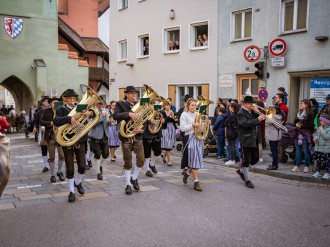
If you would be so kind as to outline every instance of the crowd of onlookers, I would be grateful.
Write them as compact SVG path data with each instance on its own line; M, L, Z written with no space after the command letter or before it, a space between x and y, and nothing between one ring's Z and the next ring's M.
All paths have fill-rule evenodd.
M0 110L1 121L0 122L1 132L2 134L7 133L11 133L15 132L20 133L24 131L26 123L25 111L21 111L18 115L16 112L13 106L6 107L5 105L2 105L2 107Z

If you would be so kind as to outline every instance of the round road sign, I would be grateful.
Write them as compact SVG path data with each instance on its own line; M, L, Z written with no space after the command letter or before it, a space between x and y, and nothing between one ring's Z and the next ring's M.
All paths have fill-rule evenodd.
M265 89L261 89L260 91L259 89L258 96L260 100L266 100L268 97L268 91Z
M250 45L252 46L248 46L244 51L244 58L249 62L253 62L258 61L261 55L261 51L258 46Z
M287 46L286 42L282 39L278 38L276 39L274 39L270 44L270 48L269 46L270 53L274 56L280 56L284 54L286 52Z

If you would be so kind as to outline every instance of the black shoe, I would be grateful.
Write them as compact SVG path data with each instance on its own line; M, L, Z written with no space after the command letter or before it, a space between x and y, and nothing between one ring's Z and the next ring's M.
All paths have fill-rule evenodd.
M70 193L68 197L68 202L72 203L75 202L75 194L71 192Z
M75 182L74 181L74 185L77 189L80 194L84 194L85 193L84 189L82 185L82 183L79 183L77 186Z
M92 162L88 160L87 159L87 163L90 168L92 168Z
M55 176L51 176L50 181L52 183L56 183L56 179Z
M43 172L48 172L49 170L49 168L48 167L44 167L42 171Z
M235 161L236 163L240 162L240 158L239 157L235 157Z
M87 165L86 164L85 170L90 170L90 167Z
M62 172L57 172L57 176L59 177L60 181L64 181L65 180L64 176Z
M149 166L152 172L156 174L157 174L157 170L155 166Z
M113 159L116 159L116 155L112 156L115 158Z
M101 165L100 168L100 173L103 174L103 169Z
M271 166L267 167L267 170L277 170L279 168L276 166Z
M182 172L183 178L183 183L186 184L187 184L187 180L189 176L189 173L188 175L187 170L185 170Z
M245 178L244 173L242 173L239 169L235 171L237 172L237 173L241 178L245 183Z
M249 180L245 182L245 186L249 188L254 188L254 186L250 180Z
M153 177L153 173L152 175L151 171L148 170L146 173L146 176L151 177Z
M131 186L127 185L125 191L126 195L131 195L132 193L132 191Z
M103 177L101 173L98 173L97 176L98 181L99 180L103 180Z
M130 181L133 186L133 188L137 191L139 191L140 187L139 186L137 178L135 181L134 179L133 181L132 176Z

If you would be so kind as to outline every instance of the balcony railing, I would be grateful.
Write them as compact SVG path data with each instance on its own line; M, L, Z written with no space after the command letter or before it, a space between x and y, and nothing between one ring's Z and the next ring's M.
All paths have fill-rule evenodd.
M104 68L93 67L89 67L89 80L93 80L97 81L106 82L108 85L109 83L109 72Z

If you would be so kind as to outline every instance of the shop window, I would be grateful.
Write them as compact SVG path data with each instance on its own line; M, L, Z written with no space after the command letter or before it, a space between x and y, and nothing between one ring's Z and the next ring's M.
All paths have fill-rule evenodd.
M190 48L193 49L203 49L208 48L209 43L208 36L209 38L208 31L208 23L209 22L206 21L202 22L192 23L190 26Z
M232 40L235 41L243 40L252 38L252 9L250 8L251 9L246 9L241 11L233 12L232 15Z

